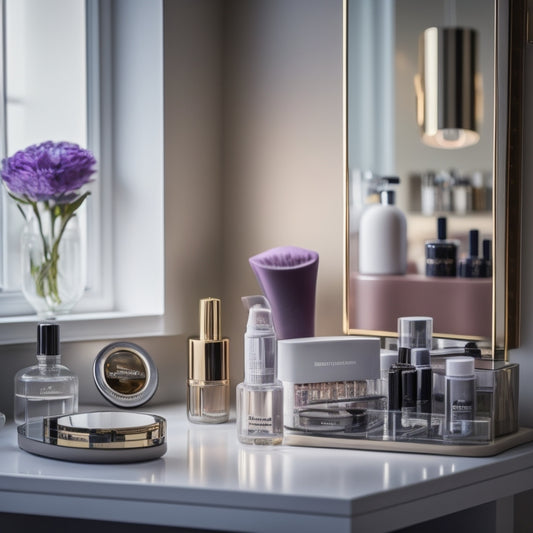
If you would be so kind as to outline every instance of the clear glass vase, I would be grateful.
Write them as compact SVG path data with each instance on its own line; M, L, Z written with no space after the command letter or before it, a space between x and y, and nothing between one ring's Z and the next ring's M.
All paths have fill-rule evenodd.
M25 297L39 316L49 318L70 312L83 294L86 282L86 272L84 250L82 244L78 219L75 215L64 225L60 217L56 217L50 209L40 209L38 214L34 213L28 218L22 233L21 243L22 273L22 290Z

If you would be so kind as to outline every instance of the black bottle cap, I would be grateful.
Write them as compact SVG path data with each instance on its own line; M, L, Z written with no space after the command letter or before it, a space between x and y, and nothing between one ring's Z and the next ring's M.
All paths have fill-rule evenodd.
M437 220L437 231L438 239L441 240L446 240L447 236L447 222L446 217L439 217Z
M385 176L380 179L380 183L386 186L387 185L389 184L396 185L400 183L400 178L397 176Z
M478 257L479 243L479 231L477 230L470 230L469 235L469 244L470 256L471 258L476 257Z
M491 244L491 240L489 239L484 239L483 242L483 258L488 261L492 260Z
M60 340L59 325L50 323L39 323L37 330L37 354L42 355L55 356L60 354Z

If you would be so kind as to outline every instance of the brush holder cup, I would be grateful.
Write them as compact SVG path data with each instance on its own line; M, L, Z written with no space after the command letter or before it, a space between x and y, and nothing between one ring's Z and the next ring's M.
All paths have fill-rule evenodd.
M297 247L288 246L271 249L250 258L249 262L263 292L271 305L273 321L278 339L309 337L315 336L315 310L316 284L318 268L318 253Z

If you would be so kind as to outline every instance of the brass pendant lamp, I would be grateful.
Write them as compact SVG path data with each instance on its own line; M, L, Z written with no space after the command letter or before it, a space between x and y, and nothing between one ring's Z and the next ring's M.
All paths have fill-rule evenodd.
M415 85L417 100L417 121L421 131L422 140L426 145L437 148L451 149L466 147L477 143L479 139L476 121L476 73L477 35L475 30L455 27L429 27L421 34L419 42L419 73L415 78Z

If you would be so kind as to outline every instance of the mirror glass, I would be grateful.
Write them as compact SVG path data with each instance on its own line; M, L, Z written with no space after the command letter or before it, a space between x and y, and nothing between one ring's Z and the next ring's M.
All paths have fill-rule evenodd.
M495 5L493 0L398 0L392 1L346 0L346 154L347 160L346 329L348 333L370 333L393 336L397 333L397 318L401 316L433 316L435 337L491 342L492 331L493 251L493 192L495 128ZM443 135L455 142L461 136L456 117L471 110L479 139L467 147L435 147L422 142L421 114L429 123L431 106L435 107L439 123L451 115L453 124L442 126ZM453 28L455 33L439 34L433 42L424 32L430 28ZM438 86L437 92L431 86L431 75ZM399 177L399 183L384 178Z

